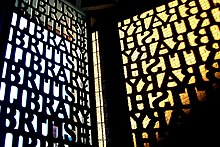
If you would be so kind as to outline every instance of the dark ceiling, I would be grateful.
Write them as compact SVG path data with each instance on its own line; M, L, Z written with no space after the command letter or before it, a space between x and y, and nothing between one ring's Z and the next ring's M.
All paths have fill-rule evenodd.
M78 7L85 8L85 7L87 8L91 7L89 8L93 7L107 5L117 4L123 2L121 1L125 1L126 0L67 0L70 2L74 5ZM132 0L128 0L126 1L131 1Z
M109 17L109 15L114 16L114 15L121 16L129 15L132 13L139 12L143 10L144 9L154 7L163 3L166 3L172 0L67 0L71 3L78 8L83 11L87 14L90 15L95 18L100 17L106 17L106 13Z

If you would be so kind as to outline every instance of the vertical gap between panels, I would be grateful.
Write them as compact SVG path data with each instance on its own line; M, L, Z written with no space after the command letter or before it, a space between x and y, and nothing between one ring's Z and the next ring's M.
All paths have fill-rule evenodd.
M98 32L96 31L97 32L93 32L92 36L93 54L94 73L95 93L96 104L97 122L98 137L98 141L99 147L106 147L106 141L105 128L104 111L103 99L102 92L101 74L100 63L100 57L98 37Z

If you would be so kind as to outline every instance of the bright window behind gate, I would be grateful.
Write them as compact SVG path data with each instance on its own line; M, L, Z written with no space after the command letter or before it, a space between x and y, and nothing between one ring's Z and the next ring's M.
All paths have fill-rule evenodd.
M89 85L89 81L87 43L86 17L70 5L59 0L16 0L15 7L10 28L10 33L8 39L2 71L0 87L0 103L1 121L5 128L1 132L1 136L5 137L5 141L4 146L10 147L15 145L22 146L45 146L58 145L71 146L83 144L91 147L92 143L91 108Z

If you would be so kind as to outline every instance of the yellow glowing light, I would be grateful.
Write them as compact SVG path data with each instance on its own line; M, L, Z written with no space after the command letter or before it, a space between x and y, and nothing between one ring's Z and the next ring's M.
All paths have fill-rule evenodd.
M167 38L169 39L165 39L164 41L168 47L172 49L172 47L173 49L176 44L173 39L174 38Z
M168 87L176 87L177 85L177 83L175 82L169 82L167 86ZM171 80L172 80L172 78L168 78Z
M152 68L152 72L158 72L159 68L162 69L163 72L166 68L164 58L160 57L159 58L159 63L155 66ZM155 60L151 59L153 60L150 61L154 61L150 63L154 63Z
M191 50L190 53L188 53L184 51L183 53L185 58L186 64L188 65L192 65L196 63L196 59L195 56Z
M134 47L134 43L132 42L130 43L127 44L127 45L129 49L135 48Z
M153 56L156 51L158 43L159 42L153 42L155 43L151 43L150 46L150 52L152 56Z
M215 64L214 62L212 66L216 68L219 68L219 66L217 62L215 62Z
M198 71L204 82L210 81L208 74L212 70L208 70L206 64L210 59L211 54L214 58L213 61L220 60L220 46L218 42L220 39L220 29L217 23L220 22L220 13L219 8L212 8L210 0L196 0L192 1L188 0L173 0L173 1L155 8L156 9L149 10L139 15L134 16L132 21L128 19L118 24L120 32L119 32L123 54L122 57L124 66L125 78L130 81L126 83L127 94L136 94L136 101L140 101L134 107L138 109L134 117L141 118L143 119L142 124L140 127L147 128L151 119L146 115L144 118L140 112L145 111L145 104L142 102L144 98L141 94L146 92L147 97L149 101L149 108L155 110L157 104L160 108L173 107L175 98L171 90L180 85L172 76L167 76L167 73L172 73L183 84L195 84L197 79L196 74ZM186 90L178 95L183 106L190 106L191 102L187 87ZM195 88L195 90L199 102L206 100L206 91ZM167 124L169 124L173 110L165 110L164 113ZM134 130L139 127L136 120L131 117L131 126ZM129 111L133 111L130 96L128 99ZM155 130L160 128L160 121L157 121L154 125ZM149 134L143 131L142 134L142 138L149 138ZM218 69L219 65L218 62L213 62L212 67ZM220 4L220 0L212 0L216 7ZM191 108L181 108L187 114L190 112ZM213 73L215 77L220 79L220 72ZM167 88L166 93L163 90L165 80L169 80L165 83ZM136 135L133 133L134 146L136 146ZM164 98L157 103L153 103L159 100L162 96ZM159 117L158 113L155 111L154 116ZM150 143L145 143L144 146L148 147ZM126 69L127 65L130 65L131 69ZM126 45L129 50L124 51ZM156 133L157 139L160 137L156 131ZM186 66L182 67L183 61ZM128 62L132 60L132 64ZM127 76L131 74L131 78ZM142 27L141 22L144 23ZM209 20L215 20L213 22ZM215 55L212 54L214 51Z
M167 93L168 91L168 97L164 100L159 103L160 108L161 107L164 107L166 103L169 103L171 107L172 106L174 105L173 97L171 91L168 90Z
M141 14L140 13L140 18L146 18L146 16L152 16L154 14L154 10L149 10L145 12Z
M151 24L151 21L153 17L151 15L150 17L146 17L144 20L144 22L145 28L149 28Z
M147 31L143 33L138 33L137 36L138 40L137 41L139 46L142 46L143 44L142 40L150 34L150 31ZM144 47L144 46L143 45L143 47Z
M159 73L158 75L157 73L157 78L158 86L161 87L165 74L166 73Z
M129 36L133 34L133 33L136 28L133 23L129 28L127 32L127 33Z
M182 103L184 105L189 105L190 104L189 95L188 97L188 93L185 89L185 93L182 93L179 95Z
M171 66L173 69L178 68L181 66L178 55L176 54L178 53L174 54L174 57L169 56L170 61L171 65Z
M159 34L158 29L154 29L152 30L153 34L148 38L147 38L145 42L148 43L150 43L154 41L158 41L159 39Z
M162 23L158 18L154 18L154 20L153 27L157 27L162 25Z
M161 12L165 10L166 8L166 6L164 5L162 5L156 8L156 10L157 12Z
M135 113L135 115L138 119L141 115L140 113Z
M141 95L137 95L136 97L136 101L141 101L143 99Z
M143 110L144 108L144 104L142 102L141 104L137 104L137 108L140 110Z
M199 46L199 50L202 60L205 61L206 61L209 56L209 55L211 51L207 50L206 46L201 46L200 48Z
M215 49L219 49L219 44L217 43L215 43L211 46Z
M179 22L174 22L174 24L178 34L181 34L186 32L186 26L184 21L182 19L179 24Z
M134 16L133 19L134 21L138 21L139 20L138 15ZM139 21L138 23L140 23Z
M137 49L133 52L132 56L131 60L132 58L132 61L136 61L140 54L137 50ZM133 64L132 63L132 65L133 65Z
M212 0L216 7L218 4L220 4L220 0Z
M142 138L148 138L148 134L145 132L142 133Z
M130 97L127 97L128 103L128 107L130 112L132 110L132 106L131 99Z
M139 74L138 75L138 70L134 70L136 71L132 71L132 75L133 77L137 77Z
M220 22L220 17L219 8L216 8L211 11L214 19L215 19L216 22Z
M198 37L193 33L195 32L191 32L187 34L189 42L191 46L197 46L197 42L196 44L195 39Z
M208 0L199 0L201 8L204 10L206 10L210 9L211 5L210 7L210 4Z
M217 52L216 53L214 58L215 60L220 59L220 51L219 51Z
M121 27L122 25L120 21L118 24L118 27Z
M147 128L148 125L150 121L150 118L146 115L142 123L143 127L143 128Z
M166 11L162 12L157 14L157 15L162 21L166 22L169 16L169 15L166 14ZM161 23L162 25L162 22Z
M172 115L173 110L168 110L164 112L165 114L165 116L167 124L169 124L170 119L171 117L171 113Z
M202 27L205 27L210 25L210 20L209 19L205 19L202 24Z
M218 25L214 25L210 27L212 34L215 40L220 40L220 30Z
M209 81L209 80L206 76L208 72L208 71L205 67L205 65L201 65L199 66L200 72L204 81Z
M189 16L188 15L186 12L188 10L186 6L185 5L181 5L178 7L180 15L182 18Z
M143 53L140 59L143 60L147 58L147 53L145 53L147 52Z
M176 11L174 8L172 10L171 8L169 12L172 14L173 14L170 18L169 22L172 22L177 20L177 16L176 13L175 15ZM177 13L178 13L179 12L177 12Z
M159 128L160 123L159 122L158 120L155 124L154 128Z
M189 81L188 84L192 84L195 83L195 76L192 76ZM193 69L194 68L190 67L186 70L190 73L193 73Z
M127 42L132 42L133 41L133 37L128 37L127 40Z
M177 78L181 81L183 81L183 78L186 76L182 74L182 70L180 69L176 69L178 70L174 70L172 73L177 77L179 77Z
M143 82L142 78L138 83L136 89L137 87L137 91L140 92L145 84L145 82Z
M149 93L148 96L149 100L150 108L154 108L153 103L154 100L158 98L162 95L162 92L157 92L155 97L154 95L153 97L152 93Z
M137 147L136 140L136 136L133 132L132 135L133 139L134 147Z
M127 19L125 20L124 21L125 26L126 24L130 24L131 20L130 19Z
M153 84L152 83L148 86L147 91L149 91L153 90Z
M133 129L137 129L137 125L133 118L131 117L130 116L131 128Z
M171 9L172 8L178 6L178 1L171 1L173 2L169 2L168 5Z
M127 82L126 84L127 94L131 94L132 92L132 88Z

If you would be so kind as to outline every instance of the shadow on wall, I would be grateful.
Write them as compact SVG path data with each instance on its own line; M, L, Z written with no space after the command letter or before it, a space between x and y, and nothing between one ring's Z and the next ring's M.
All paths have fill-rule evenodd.
M219 124L219 113L218 104L219 104L217 100L218 99L220 94L220 90L218 89L215 91L213 91L209 98L212 99L208 101L201 102L193 106L186 120L181 123L177 126L173 126L173 128L167 134L164 138L158 141L157 147L211 147L218 146L219 142L218 136L219 138L218 130L220 129ZM214 99L215 99L215 101L211 101Z

